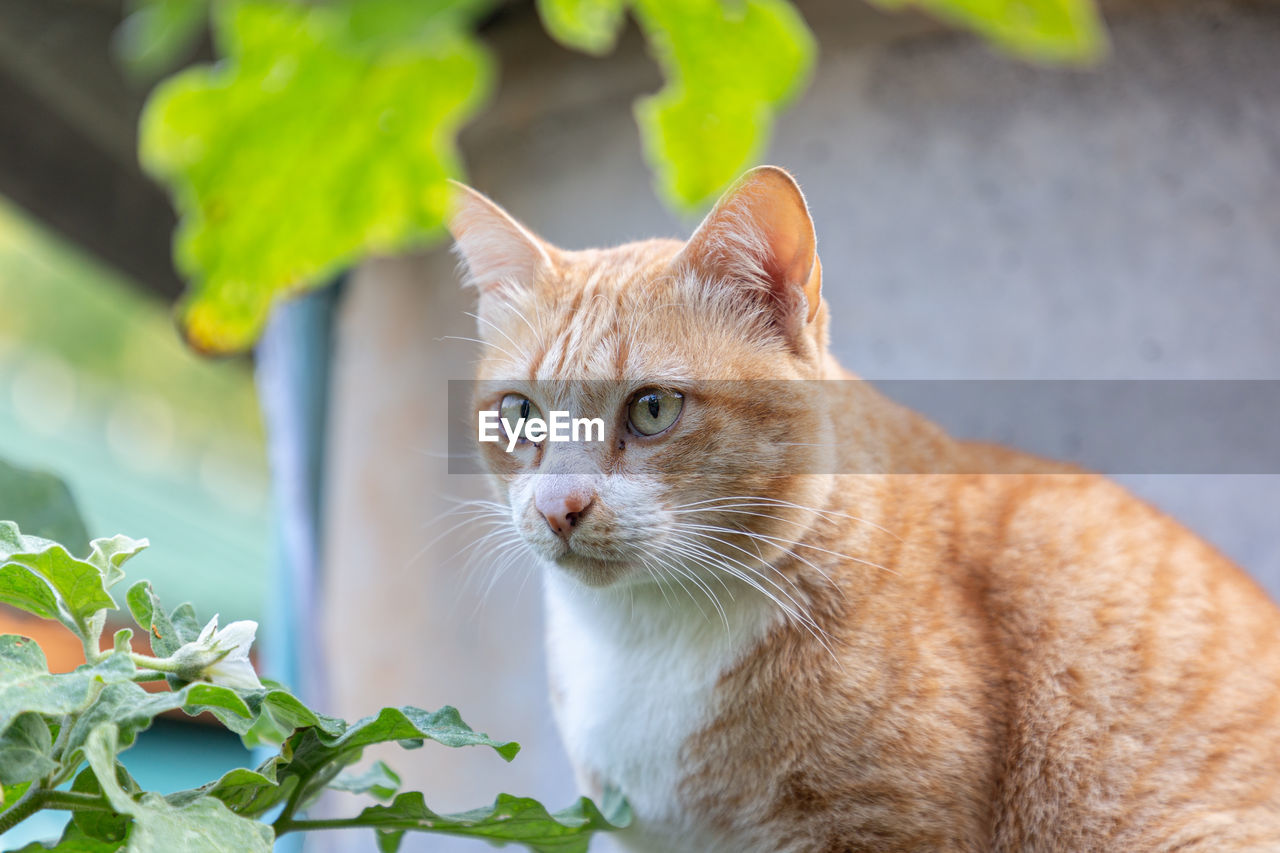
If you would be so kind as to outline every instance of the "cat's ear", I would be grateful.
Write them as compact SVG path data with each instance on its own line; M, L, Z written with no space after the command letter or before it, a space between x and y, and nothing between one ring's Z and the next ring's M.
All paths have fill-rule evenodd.
M483 296L510 286L528 286L553 266L551 247L515 219L498 205L476 190L455 181L450 181L454 192L452 211L448 219L448 228L456 243L456 248L466 267L466 282L476 287Z
M726 192L698 228L676 260L705 280L720 286L740 286L754 294L767 296L767 309L774 312L777 323L790 334L796 334L816 317L820 303L821 265L816 252L816 238L812 221L800 188L788 172L775 166L761 166L748 172Z

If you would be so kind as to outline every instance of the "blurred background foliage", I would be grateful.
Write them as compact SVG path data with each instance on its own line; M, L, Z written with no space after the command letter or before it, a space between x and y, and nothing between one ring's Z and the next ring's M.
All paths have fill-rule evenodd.
M478 22L499 3L495 0L135 0L117 39L118 55L135 76L154 77L177 65L207 25L212 29L217 63L179 70L157 87L142 118L140 143L143 166L168 186L182 219L175 238L175 260L190 289L178 312L188 340L199 350L214 353L242 352L254 343L276 298L322 283L368 254L400 251L437 240L448 203L447 177L463 177L455 134L486 103L496 72L493 60L474 37ZM816 43L798 10L787 0L538 0L547 32L566 45L598 56L610 52L629 13L634 17L667 81L661 91L636 102L635 116L660 196L677 211L698 212L763 154L777 113L804 90L816 59ZM913 5L985 36L992 44L1017 56L1044 62L1089 63L1104 53L1105 36L1092 0L875 0L887 9Z
M58 481L41 473L47 469L66 479L82 511L87 531L59 528L66 513L55 514L40 529L73 542L123 531L146 531L154 543L168 542L165 562L149 565L156 580L211 610L255 619L261 616L268 542L267 483L262 430L249 365L239 362L212 363L191 353L174 333L170 306L137 288L0 201L0 381L0 432L6 464L0 468L0 518L19 518L40 494L60 503ZM43 522L31 517L32 529Z
M0 459L0 494L4 495L4 520L15 521L26 534L63 543L74 554L88 553L90 539L73 496L64 482L48 472L23 469Z
M473 114L490 88L491 60L470 36L472 17L483 3L379 0L316 6L272 1L216 3L213 16L213 37L223 63L184 71L158 88L142 118L139 141L144 165L169 185L183 217L175 241L175 263L195 288L181 311L189 338L200 349L222 352L244 349L257 338L273 295L324 279L366 254L402 251L432 238L447 211L448 178L462 173L454 138L462 122Z

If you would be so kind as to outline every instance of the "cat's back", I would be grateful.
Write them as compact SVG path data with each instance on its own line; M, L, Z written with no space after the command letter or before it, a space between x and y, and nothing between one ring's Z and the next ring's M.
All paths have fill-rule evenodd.
M827 581L816 573L807 580L829 639L821 645L798 629L776 633L720 680L721 714L689 744L693 767L684 790L726 833L750 815L768 814L770 830L808 850L870 849L1008 851L1238 849L1255 837L1261 850L1280 847L1280 612L1244 572L1174 521L1103 478L1064 467L1056 475L1011 451L976 447L991 470L1039 473L892 475L843 479L833 514L810 543L841 592L824 596ZM884 511L866 519L871 504Z
M1275 849L1280 838L1280 610L1243 571L1182 526L1101 476L1063 471L1058 474L993 474L956 477L947 487L960 511L953 515L957 579L988 624L1008 700L1007 740L997 770L997 849L1063 849L1217 849L1256 834L1262 849ZM1004 458L1015 471L1022 464L1015 453Z

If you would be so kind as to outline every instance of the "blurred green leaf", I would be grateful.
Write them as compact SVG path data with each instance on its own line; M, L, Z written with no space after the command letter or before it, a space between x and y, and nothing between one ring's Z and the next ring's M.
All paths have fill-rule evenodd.
M158 794L148 793L135 800L120 784L116 776L117 734L114 725L104 724L94 729L85 745L85 754L106 798L117 812L134 818L127 845L132 853L171 853L176 850L199 850L203 853L271 853L274 837L271 829L262 823L237 816L216 798L204 797L181 806L173 806Z
M336 736L346 730L347 724L342 720L313 711L285 689L269 685L265 691L249 694L246 699L254 714L260 714L262 719L270 719L276 737L274 742L282 743L299 728L314 727L327 734Z
M231 770L215 781L200 787L171 794L165 798L173 805L180 806L204 796L216 797L236 813L248 816L257 816L269 810L289 796L298 781L296 777L287 778L283 785L277 781L276 768L280 762L279 756L273 756L256 770L241 768Z
M89 537L71 492L61 479L49 473L18 468L0 459L0 518L12 520L31 535L63 543L71 550L78 552L88 549Z
M350 724L310 711L293 696L274 688L244 697L254 714L274 714L302 725L290 728L279 753L254 770L232 771L213 784L169 795L169 801L177 806L204 795L218 797L239 814L256 817L287 800L299 786L306 788L296 799L297 807L305 807L328 786L390 798L399 784L398 777L378 761L371 770L358 776L340 776L343 770L359 761L365 747L378 743L397 742L406 747L418 746L426 739L451 747L488 746L509 761L520 748L515 743L499 742L468 727L454 708L447 706L431 713L411 706L389 708Z
M133 77L143 79L150 79L172 68L183 55L189 52L206 25L208 18L208 0L128 0L126 7L128 14L115 34L113 47L119 60Z
M804 89L812 72L817 44L799 13L785 0L744 0L732 4L715 0L634 0L633 9L668 83L658 94L639 100L635 109L645 149L663 195L675 207L688 210L704 206L757 160L764 150L777 112Z
M0 782L0 805L9 804L21 797L26 790L30 787L31 782L25 782L14 785L5 785Z
M84 665L69 673L49 674L44 654L33 640L15 635L0 635L0 731L4 731L17 716L28 711L46 715L61 715L85 709L98 694L121 682L128 682L137 670L124 655L112 655L94 666Z
M799 13L787 0L539 0L538 6L545 28L560 42L596 56L609 51L617 41L627 7L632 9L668 82L664 90L637 103L636 112L646 152L664 198L675 207L689 211L710 202L763 154L777 113L804 88L812 70L817 45ZM1009 53L1044 62L1086 63L1097 59L1106 49L1105 33L1092 0L871 0L885 8L901 8L914 4L952 23L972 29Z
M200 350L221 353L243 350L253 343L275 298L316 285L365 254L394 252L427 242L440 228L449 200L448 178L461 173L454 137L488 94L491 75L490 59L470 36L472 17L491 0L422 0L412 3L366 0L305 4L276 0L226 0L214 8L215 37L223 62L182 71L156 88L141 120L140 151L146 169L169 184L182 219L175 241L176 263L192 286L179 311L188 340Z
M12 521L0 521L0 567L18 566L45 582L72 618L84 620L105 609L115 609L115 603L106 589L124 576L119 566L148 546L147 540L133 540L123 536L93 540L87 559L74 558L62 544L37 537L23 535ZM0 570L0 600L51 619L49 600L31 584L30 579L18 572Z
M1094 62L1104 54L1107 48L1106 33L1093 0L870 0L883 8L894 10L914 5L951 23L974 30L1002 49L1014 55L1041 62L1083 64Z
M0 736L0 783L11 785L35 780L57 769L58 765L51 759L52 739L48 725L38 713L24 713L17 716Z
M211 7L220 64L185 70L157 88L141 120L141 155L146 168L169 185L182 218L175 240L175 261L192 285L179 310L189 343L208 353L238 352L253 345L276 299L315 286L367 254L396 252L423 244L437 233L448 205L446 178L461 171L453 137L489 92L491 64L471 36L476 16L495 0L340 0L311 4L277 0L220 0ZM779 112L803 90L812 73L817 42L789 0L537 0L546 30L563 43L598 56L612 49L631 10L668 82L661 91L635 104L642 141L662 196L673 206L688 211L705 206L762 156ZM1106 39L1091 0L872 0L892 9L913 3L951 22L977 30L1005 50L1042 61L1088 61L1102 54ZM137 0L122 40L137 36L133 61L145 64L152 53L168 57L197 26L207 0Z
M379 830L379 849L385 851L395 851L405 830L420 830L485 839L495 842L518 842L539 853L585 853L592 832L625 827L630 821L630 811L620 797L612 795L606 797L603 811L587 798L582 798L572 807L552 814L534 799L499 794L492 806L454 814L439 814L428 808L421 792L400 794L389 806L376 805L363 810L356 820Z
M149 546L149 540L135 540L123 535L117 535L109 538L99 538L92 541L89 555L86 560L101 572L108 589L124 577L124 573L120 566Z
M433 712L410 706L383 708L378 714L366 717L348 725L340 722L340 732L304 727L289 738L282 753L289 759L278 768L280 779L295 775L300 777L308 792L299 802L303 807L347 767L359 761L365 747L380 743L397 742L406 749L421 746L424 740L430 740L448 747L488 746L509 762L518 751L520 746L513 742L500 742L473 730L463 721L455 708L447 705Z
M189 603L183 603L173 610L169 617L174 630L174 636L179 646L196 640L202 629L202 624L197 618L193 605Z
M16 564L0 565L0 601L47 619L58 619L57 598L46 582L28 569Z
M400 787L401 778L382 761L376 761L362 772L344 771L329 783L329 788L355 794L367 794L379 800L389 800L393 798Z
M163 692L149 692L131 681L120 680L106 685L91 707L74 723L65 745L65 755L75 760L78 750L82 748L93 731L101 725L109 723L116 728L118 743L122 749L132 745L139 734L149 728L157 715L180 709L192 717L207 712L214 713L227 728L246 730L251 723L251 712L245 702L230 688L201 683L191 684L179 690ZM113 656L107 660L113 660L124 656Z
M182 707L190 709L189 713L198 714L205 710L213 711L217 710L229 712L243 718L251 718L251 711L245 702L235 690L224 686L204 683L195 683L184 688L185 696Z
M129 820L127 816L110 812L83 810L72 812L72 820L79 830L87 837L104 842L121 842L126 838ZM101 796L102 790L91 767L85 767L76 777L71 786L71 791ZM122 765L117 764L117 778L121 785L131 796L140 792L139 786Z
M47 662L42 650L34 640L16 635L0 635L0 686L8 682L12 684L24 683L26 679L47 673Z
M637 101L636 113L647 157L655 170L661 195L675 208L692 211L711 201L745 170L755 164L766 147L777 112L806 87L816 55L816 42L797 10L785 0L539 0L538 6L545 28L562 43L599 56L614 46L628 7L633 11L668 82L658 94Z
M341 732L333 733L318 729L307 730L316 740L312 743L303 738L294 745L294 761L305 760L312 762L326 761L333 753L358 749L377 743L431 740L448 747L489 746L508 762L519 752L519 745L513 742L500 742L470 728L452 705L430 712L411 706L396 707L383 708L378 714L366 717L348 725L343 724Z
M137 582L130 587L126 594L126 603L129 610L136 622L147 634L151 635L154 614L157 608L151 603L154 595L150 582L144 580Z
M162 604L148 581L139 581L130 587L126 595L126 603L137 624L146 632L153 654L160 657L169 657L184 645L198 639L201 629L193 608L189 603L184 603L167 615ZM166 677L172 689L180 689L184 683L172 674Z
M613 49L624 22L626 0L538 0L537 6L542 22L548 33L563 44L590 54L599 56L607 53Z

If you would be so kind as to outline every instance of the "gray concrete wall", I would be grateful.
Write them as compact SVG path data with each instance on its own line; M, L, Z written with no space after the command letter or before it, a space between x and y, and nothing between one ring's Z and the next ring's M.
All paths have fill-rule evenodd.
M823 47L818 76L805 99L783 117L767 159L795 171L813 206L839 356L868 378L1280 378L1280 8L1211 2L1132 8L1112 16L1114 57L1096 73L1037 70L994 56L977 41L907 19L884 20L848 4L807 8ZM359 272L340 313L327 508L327 621L344 639L331 648L338 713L357 715L382 703L457 704L475 726L524 742L527 750L508 767L491 755L434 748L391 756L395 766L439 808L473 807L501 789L568 804L573 786L551 724L543 687L538 578L511 573L482 598L482 570L453 555L484 531L466 526L432 543L449 524L450 497L480 494L477 481L444 474L444 382L468 374L473 349L444 335L473 336L467 297L457 291L453 260L444 249L419 258L372 262ZM597 61L562 51L518 14L492 34L505 67L497 106L463 138L473 182L550 240L574 248L689 231L664 211L651 191L630 110L631 98L658 86L657 74L631 37L615 57ZM1280 476L1126 477L1129 485L1187 522L1280 594ZM424 837L411 850L476 850Z

